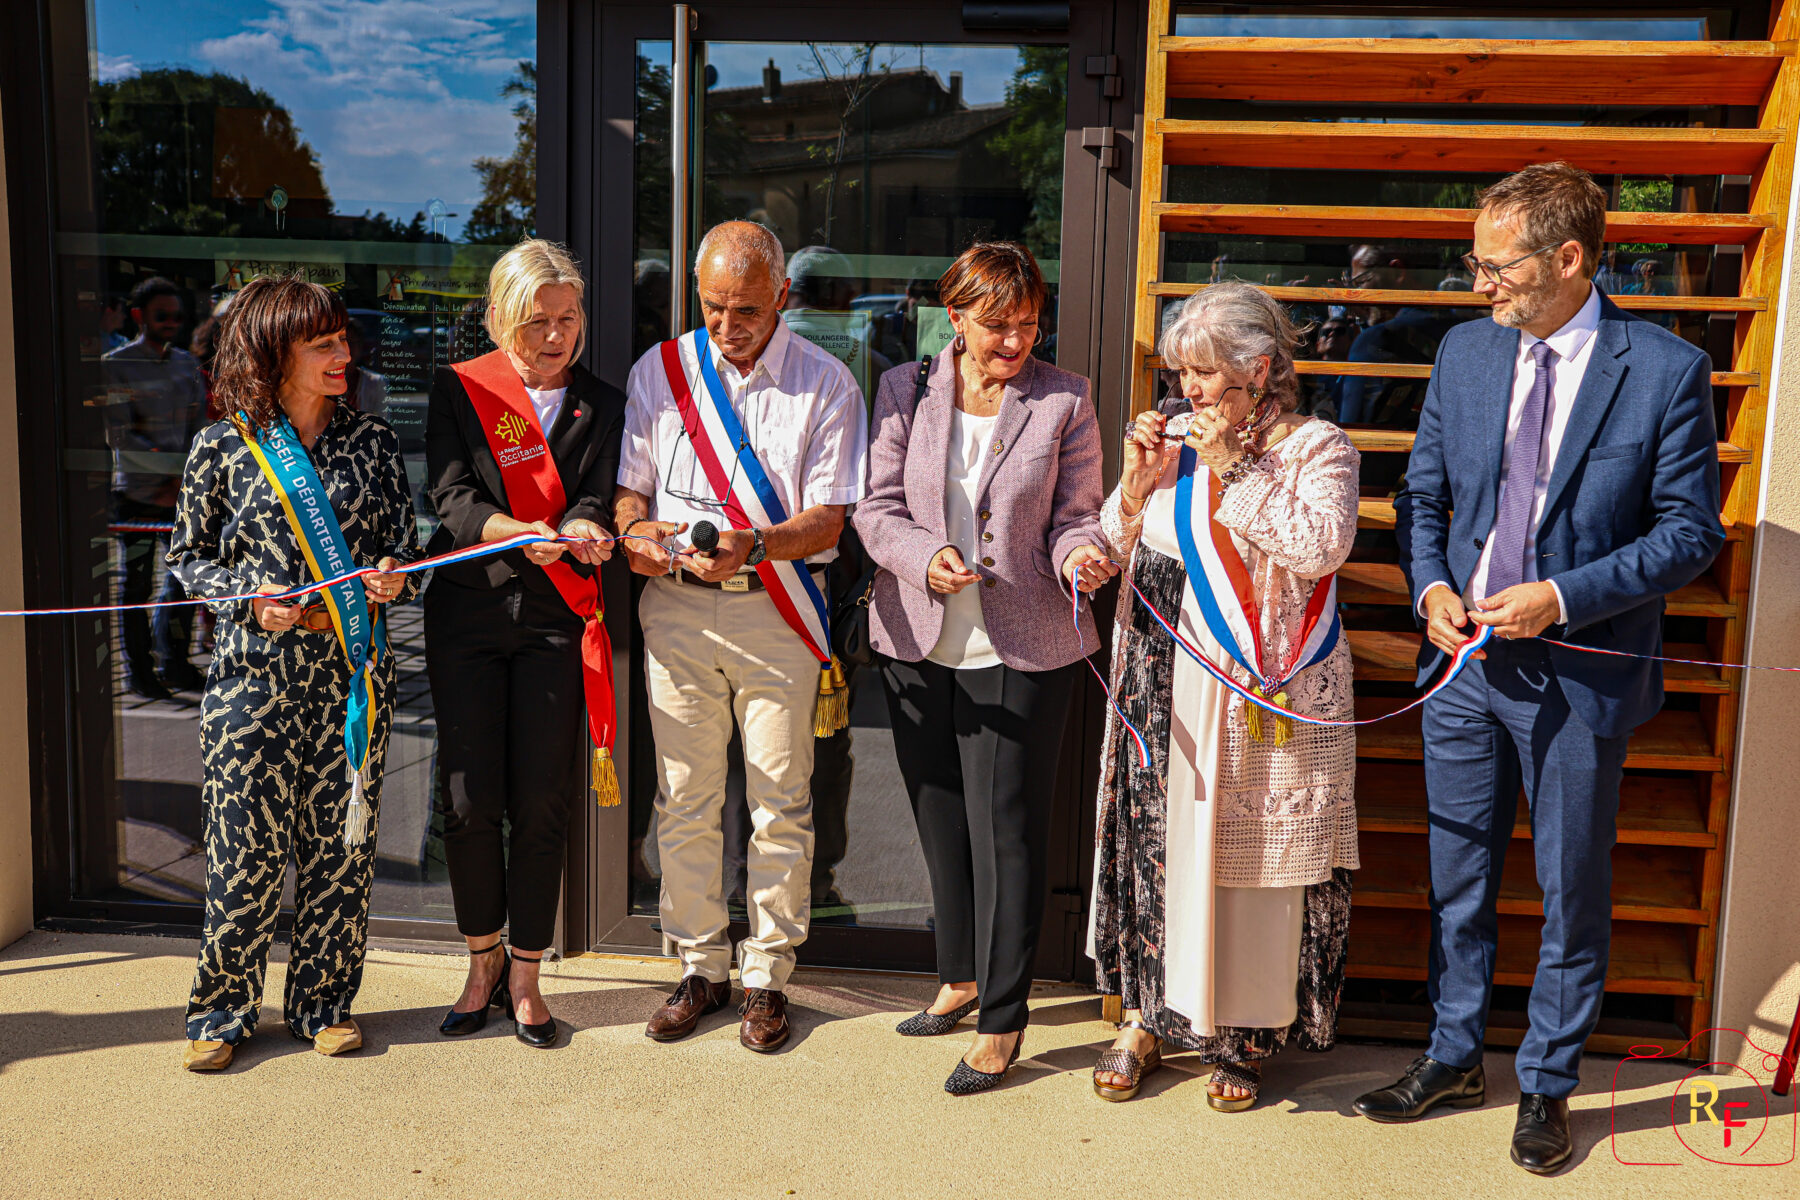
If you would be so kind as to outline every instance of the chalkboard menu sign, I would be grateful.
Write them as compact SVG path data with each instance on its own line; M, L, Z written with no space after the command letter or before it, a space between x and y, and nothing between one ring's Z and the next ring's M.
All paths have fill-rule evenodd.
M427 392L434 369L480 356L494 349L483 324L483 288L480 282L456 279L425 269L409 266L377 266L377 310L381 315L380 362L394 392Z

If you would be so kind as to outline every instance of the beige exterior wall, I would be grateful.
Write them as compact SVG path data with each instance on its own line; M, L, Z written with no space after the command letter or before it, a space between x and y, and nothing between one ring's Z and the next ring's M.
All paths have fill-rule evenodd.
M1740 732L1726 870L1714 1026L1741 1032L1722 1035L1714 1047L1715 1059L1736 1062L1767 1080L1762 1051L1781 1052L1800 997L1800 887L1800 674L1745 671L1740 714ZM1762 503L1749 612L1748 663L1800 666L1800 287L1796 283L1800 236L1795 236L1796 203L1788 215L1789 255L1781 292L1782 309L1763 461Z
M30 765L28 760L27 705L23 621L0 621L0 946L10 943L29 929L32 922L32 836L30 816ZM0 610L22 607L21 503L19 469L12 278L4 146L0 143Z

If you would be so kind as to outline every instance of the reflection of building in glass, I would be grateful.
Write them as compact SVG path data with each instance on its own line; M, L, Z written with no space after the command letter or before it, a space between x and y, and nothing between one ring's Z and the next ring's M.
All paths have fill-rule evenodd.
M871 74L860 83L860 102L846 113L859 84L852 78L784 80L771 61L762 86L713 90L704 100L710 119L706 149L710 177L716 182L721 209L707 214L707 223L740 215L769 224L789 249L815 242L872 253L953 256L975 237L1019 236L1030 218L1031 200L1016 168L990 151L987 143L1013 121L1016 113L1004 103L970 106L962 96L962 73L914 69Z

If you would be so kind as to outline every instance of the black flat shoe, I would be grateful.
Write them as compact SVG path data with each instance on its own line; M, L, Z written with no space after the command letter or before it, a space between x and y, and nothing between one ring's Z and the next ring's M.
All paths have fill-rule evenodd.
M1518 1165L1535 1174L1550 1175L1559 1170L1571 1157L1572 1147L1567 1100L1529 1093L1521 1095L1511 1147L1511 1158Z
M480 1031L487 1023L490 1008L510 1007L510 999L508 991L508 977L510 969L510 957L506 953L503 943L497 942L492 946L476 951L469 951L470 957L487 954L498 948L502 951L503 961L501 973L489 996L487 1004L472 1012L460 1012L453 1009L447 1013L439 1028L440 1035L451 1037L466 1036Z
M558 1040L558 1027L554 1016L541 1023L527 1024L517 1020L515 1001L509 992L506 998L506 1009L508 1018L513 1020L516 1039L533 1048L544 1049L554 1048ZM513 954L512 959L519 962L541 962L543 957L529 958Z
M1019 1058L1023 1040L1023 1030L1021 1030L1007 1064L1001 1071L992 1073L980 1071L968 1065L967 1061L960 1061L955 1069L945 1082L944 1089L947 1093L958 1096L975 1094L989 1090L997 1086Z
M1381 1123L1401 1123L1416 1120L1443 1104L1458 1108L1475 1108L1485 1102L1485 1076L1481 1062L1467 1069L1460 1069L1421 1055L1410 1064L1404 1076L1393 1085L1360 1096L1353 1103L1354 1109L1363 1116Z
M978 1007L979 999L973 999L945 1014L934 1014L927 1011L922 1011L903 1021L896 1028L896 1032L906 1037L929 1037L946 1035L953 1031L956 1025Z

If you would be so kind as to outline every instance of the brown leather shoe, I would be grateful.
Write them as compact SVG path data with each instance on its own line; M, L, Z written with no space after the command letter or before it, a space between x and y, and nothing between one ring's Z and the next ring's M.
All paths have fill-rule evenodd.
M701 1017L724 1007L730 999L731 987L729 980L713 984L697 974L684 977L666 1002L647 1022L644 1034L653 1040L667 1042L681 1039L694 1031Z
M739 1010L743 1017L740 1032L740 1041L745 1047L760 1053L771 1053L781 1048L788 1040L791 1032L786 1009L786 998L782 991L754 988L746 991L745 1000Z

